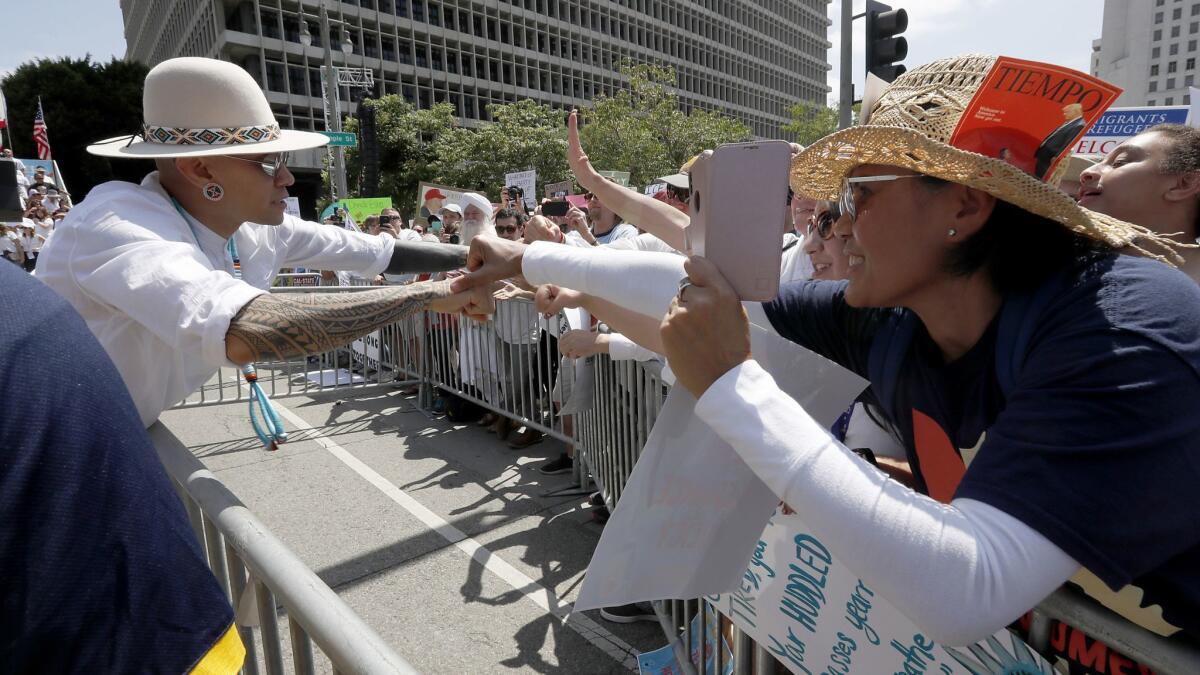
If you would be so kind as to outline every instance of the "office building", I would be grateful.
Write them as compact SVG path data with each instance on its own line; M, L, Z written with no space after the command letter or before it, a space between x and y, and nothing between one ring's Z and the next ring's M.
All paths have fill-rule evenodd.
M1118 106L1150 106L1181 105L1190 103L1189 87L1196 86L1196 62L1200 37L1200 0L1106 0L1104 6L1102 36L1093 43L1092 74L1123 88L1125 92L1114 103Z
M422 109L442 100L451 103L467 126L488 118L487 105L529 99L566 109L619 89L624 83L617 69L623 59L669 65L676 69L681 107L720 110L745 122L760 137L778 137L791 105L800 101L825 104L827 93L827 0L360 0L346 2L326 1L332 25L334 65L371 69L378 94L399 94ZM317 20L319 0L121 0L129 58L151 65L184 54L222 58L242 65L262 83L282 125L298 129L324 130L321 78L325 38ZM302 44L301 11L308 22L312 45ZM352 54L341 52L343 26L352 44ZM351 92L342 91L343 113Z

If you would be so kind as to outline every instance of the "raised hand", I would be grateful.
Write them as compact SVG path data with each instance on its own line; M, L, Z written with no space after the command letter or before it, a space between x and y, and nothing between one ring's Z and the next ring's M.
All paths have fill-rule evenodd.
M567 157L569 165L580 186L588 190L594 190L597 181L606 180L595 171L581 145L578 127L578 111L573 109L568 118L568 142Z

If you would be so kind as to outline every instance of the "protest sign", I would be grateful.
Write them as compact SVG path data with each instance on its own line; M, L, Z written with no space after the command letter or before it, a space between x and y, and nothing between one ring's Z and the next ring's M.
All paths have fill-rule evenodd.
M352 359L363 367L376 370L380 369L382 352L381 343L381 332L376 330L355 340L351 343Z
M505 186L515 186L521 188L524 196L523 200L526 209L531 210L534 208L537 202L536 197L536 170L528 170L519 172L507 173L505 177Z
M418 187L414 222L423 226L428 225L428 219L430 215L440 215L440 211L447 204L461 204L463 195L471 191L432 183L421 182Z
M653 599L698 597L736 589L764 526L778 503L778 497L748 468L735 451L694 415L695 400L684 387L673 387L592 558L575 609L581 610ZM774 376L781 388L801 404L820 424L829 427L867 384L861 378L773 333L758 303L745 304L752 317L751 347L757 361Z
M297 218L301 218L299 203L298 197L288 197L284 199L285 209L285 213L293 216Z
M707 598L715 607L795 673L936 673L940 675L980 675L986 673L1054 673L1049 664L1018 638L1004 629L970 648L945 647L935 642L832 554L806 526L800 515L785 515L777 509L755 546L737 590Z
M553 199L560 195L563 197L574 194L574 185L572 181L562 181L562 182L546 184L544 188L545 197Z
M34 181L35 171L40 168L45 170L45 182L49 185L57 187L62 187L59 177L56 170L56 166L54 160L32 159L21 159L19 160L24 166L26 175L31 185Z
M1054 175L1054 169L1120 93L1121 89L1084 73L1054 65L1000 56L996 61L962 115L950 139L954 147L1005 161L1042 180Z
M667 187L665 183L655 183L646 187L644 191L646 195L653 196L661 192L665 191Z
M631 172L621 171L598 171L597 173L613 182L618 184L624 187L628 187L631 175Z
M1188 106L1162 106L1160 107L1129 107L1111 108L1105 111L1074 146L1072 152L1076 154L1107 154L1123 141L1157 124L1170 123L1182 124L1186 122L1189 110Z
M341 204L353 219L355 223L362 223L369 215L377 215L383 210L392 206L392 200L388 197L378 197L374 198L368 198L346 199L341 201Z

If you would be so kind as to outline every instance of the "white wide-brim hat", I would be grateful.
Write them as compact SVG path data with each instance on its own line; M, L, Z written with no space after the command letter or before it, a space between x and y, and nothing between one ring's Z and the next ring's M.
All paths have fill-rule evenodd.
M279 153L319 147L328 143L328 137L318 133L280 129L268 102L260 87L244 69L231 63L209 58L182 57L164 61L152 69L146 77L143 98L144 125L140 133L107 139L88 146L87 151L91 154L108 157L147 158Z

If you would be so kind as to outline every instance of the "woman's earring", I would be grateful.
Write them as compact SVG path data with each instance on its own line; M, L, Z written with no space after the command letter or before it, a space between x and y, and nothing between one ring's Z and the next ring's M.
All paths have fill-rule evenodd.
M208 182L202 188L205 198L211 201L220 201L224 195L224 191L221 185L214 182Z
M953 228L948 229L948 236L953 237L957 235L957 230Z

